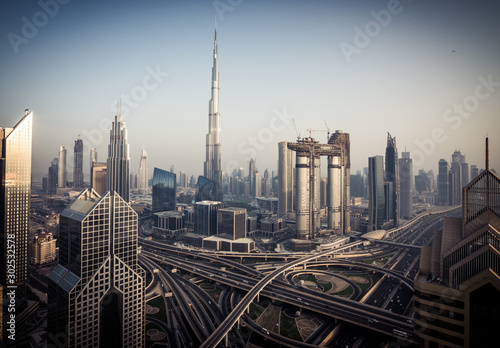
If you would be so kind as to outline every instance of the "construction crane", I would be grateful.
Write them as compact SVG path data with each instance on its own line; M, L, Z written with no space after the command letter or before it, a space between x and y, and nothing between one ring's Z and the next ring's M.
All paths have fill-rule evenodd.
M297 136L297 140L300 140L300 133L298 131L293 117L292 116L292 120Z

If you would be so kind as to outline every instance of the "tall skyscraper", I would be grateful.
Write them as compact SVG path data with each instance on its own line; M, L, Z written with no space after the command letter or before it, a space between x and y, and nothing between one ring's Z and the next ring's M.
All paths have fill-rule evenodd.
M49 194L56 194L58 185L58 158L54 158L52 162L51 161L51 165L48 169L47 192Z
M12 290L16 292L16 298L21 298L24 291L24 287L27 277L28 251L28 236L30 224L31 172L33 113L26 110L22 119L12 128L0 128L0 224L1 228L0 241L0 281L5 293L10 290L7 286L20 286Z
M129 155L129 146L127 140L127 134L126 125L120 113L119 115L115 115L110 132L110 143L108 146L107 173L107 191L115 191L127 202L129 202L130 179L129 174L129 164L130 160Z
M67 166L66 158L67 152L64 146L60 146L60 148L58 156L58 187L61 188L65 188L67 183Z
M398 226L400 213L400 190L398 156L396 142L396 138L391 136L389 132L387 135L387 143L385 161L385 180L389 183L388 200L386 200L387 212L387 220L392 220L395 227Z
M144 347L145 339L145 271L138 265L137 240L138 220L137 215L130 205L115 192L109 190L101 197L91 189L85 189L73 203L60 213L59 240L59 265L50 273L48 285L48 340L57 339L62 331L65 335L65 346L59 342L49 342L58 347Z
M440 159L438 169L438 179L437 177L438 184L438 188L437 205L448 205L449 199L449 186L448 188L449 183L448 176L449 178L448 169L448 162L444 159Z
M293 211L293 171L292 167L293 155L292 150L287 148L287 142L280 142L278 145L278 214L280 217L285 215L289 212Z
M248 180L250 188L250 194L251 196L255 196L255 181L256 165L255 161L252 157L249 162L249 171Z
M451 164L449 175L449 204L453 205L456 204L460 204L462 200L462 189L465 184L467 184L463 182L464 177L462 173L463 166L462 165L465 161L465 157L460 151L456 150L452 155L452 159ZM468 164L467 167L468 170ZM468 174L467 177L468 180Z
M155 167L154 169L152 187L152 206L153 212L159 212L166 211L175 210L176 206L176 189L177 185L176 178L176 174L172 172L166 171Z
M209 121L208 132L206 136L206 160L204 164L204 176L215 183L218 187L218 195L217 200L222 202L223 198L222 183L221 153L220 134L219 92L219 82L218 61L217 32L215 29L215 34L213 56L212 83L211 98L209 102Z
M400 216L405 219L410 219L413 215L412 203L413 203L412 191L413 185L413 165L412 160L409 152L402 152L402 158L399 159L400 202Z
M421 347L488 347L498 340L498 324L500 320L500 207L500 178L489 168L488 151L488 139L486 139L486 169L463 188L462 217L444 216L442 229L434 232L432 246L423 246L421 252L420 269L415 278L415 314L414 318L415 336L419 338Z
M148 191L148 159L146 151L143 148L142 154L140 159L139 170L138 188L141 193L147 193Z
M380 229L383 224L384 220L385 199L384 192L384 179L383 156L374 156L368 158L368 169L369 197L369 230L371 231Z
M78 189L83 188L84 181L83 166L83 140L77 139L74 146L74 156L73 179L73 187Z

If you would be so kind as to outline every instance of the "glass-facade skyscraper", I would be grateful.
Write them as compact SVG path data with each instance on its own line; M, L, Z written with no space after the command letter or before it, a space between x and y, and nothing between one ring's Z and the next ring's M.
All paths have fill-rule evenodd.
M73 188L83 188L84 179L83 168L83 139L76 139L74 147L74 156L73 179Z
M400 214L402 218L406 219L410 219L413 215L412 203L413 203L412 191L413 185L413 165L412 160L409 152L402 152L402 158L399 159L399 166L400 188Z
M145 341L145 271L138 265L137 240L138 220L137 213L115 192L108 191L101 197L93 189L85 189L70 206L60 213L59 240L59 263L50 274L48 285L48 342L58 347L144 347ZM59 341L53 342L62 334L65 338L65 344Z
M152 192L152 206L153 212L159 212L164 211L175 210L176 206L176 174L172 172L166 171L155 167L153 175Z
M383 156L374 156L368 158L369 170L368 174L369 194L369 231L380 229L384 222L385 197L384 196L384 177Z
M218 201L221 195L220 191L220 187L213 181L203 176L199 176L197 181L196 188L195 198L195 202L206 201Z
M385 161L385 179L388 183L387 188L386 212L387 220L393 220L394 226L398 226L400 213L400 191L398 155L396 143L396 138L391 136L389 132L387 135L387 141Z
M210 201L203 201L197 202L194 206L194 233L206 236L217 235L217 217L218 211L222 206L222 202Z
M110 131L110 143L108 146L107 173L107 190L112 191L116 191L125 201L129 202L130 181L129 168L130 157L129 156L129 145L127 139L127 134L126 125L121 115L115 115L114 121L112 124L112 128Z
M0 192L0 224L1 228L0 241L0 280L6 294L6 286L21 286L25 284L27 278L28 246L28 236L30 224L31 173L33 113L26 110L23 118L12 128L0 128L0 177L1 181ZM20 289L20 293L15 296L19 298L24 289ZM11 260L15 260L14 267Z

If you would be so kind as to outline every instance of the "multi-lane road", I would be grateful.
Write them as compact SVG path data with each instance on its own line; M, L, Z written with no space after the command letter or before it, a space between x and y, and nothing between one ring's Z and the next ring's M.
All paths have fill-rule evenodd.
M278 341L283 345L298 347L298 341L286 342L290 340L272 332L265 330L244 315L252 302L262 296L281 301L347 323L365 328L362 332L374 331L395 337L402 338L413 344L412 335L413 327L409 310L413 291L413 279L418 269L419 250L397 246L374 246L377 252L394 255L383 267L350 260L330 258L338 252L334 249L318 253L280 255L284 263L276 262L272 268L266 267L256 269L229 259L237 256L230 253L217 254L199 250L176 248L158 243L141 241L142 249L140 261L147 267L160 270L158 278L164 289L169 289L179 309L190 328L182 327L182 320L180 316L170 319L169 325L176 325L180 331L187 330L188 334L168 338L178 343L199 345L203 347L217 347L225 337L224 345L242 345L243 342L236 329L242 319L252 328L269 339ZM352 299L329 295L291 284L285 280L288 272L291 276L300 269L304 272L314 272L316 267L325 265L348 269L360 269L379 273L381 279L362 300L358 300L359 294ZM207 279L241 291L245 294L234 308L225 308L226 302L215 303L203 290L193 283L173 273L177 268L191 273L199 279ZM394 242L420 246L430 244L433 229L438 227L435 221L423 221L408 227L393 237ZM330 340L343 341L341 331ZM271 255L245 254L246 259L253 256L264 257ZM170 313L176 313L173 300L169 308ZM232 292L229 290L220 295L223 300ZM304 347L312 345L308 343L300 343ZM193 296L195 288L197 295Z

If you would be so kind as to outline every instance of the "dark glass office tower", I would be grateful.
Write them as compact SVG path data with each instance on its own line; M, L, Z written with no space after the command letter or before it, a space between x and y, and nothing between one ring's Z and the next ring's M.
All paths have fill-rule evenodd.
M447 205L449 201L449 189L448 184L449 186L448 171L448 163L445 159L440 159L439 162L437 185L438 185L438 189L437 204L440 205Z
M369 190L369 231L380 229L383 224L384 220L385 199L384 192L384 179L383 156L374 156L368 158L369 170L368 176Z
M176 206L176 174L172 172L166 171L155 167L154 170L153 177L152 198L153 212L159 212L164 211L175 210Z
M0 128L0 177L1 181L0 192L0 224L1 228L0 239L0 279L5 294L9 290L8 286L18 286L16 293L16 298L21 298L24 291L24 286L27 278L28 246L28 236L30 224L31 171L32 147L32 128L33 124L32 113L26 110L23 118L12 128Z
M75 139L74 152L73 183L73 187L78 189L83 188L84 179L83 168L83 140L77 139L76 141Z
M115 192L108 191L101 197L93 189L85 189L70 206L60 213L59 246L59 265L50 273L48 285L48 343L56 347L145 347L145 271L138 265L137 240L138 220L137 215L130 205Z
M399 159L399 166L400 188L400 214L402 218L406 219L410 219L413 215L412 203L413 197L412 198L413 178L413 165L412 160L409 152L402 152L402 158Z
M396 143L396 138L391 136L389 132L387 135L387 143L385 161L385 179L389 184L387 185L388 189L388 199L386 202L387 220L393 220L394 226L398 226L400 214L400 184L398 159L398 155Z
M221 202L211 201L203 201L197 202L194 206L194 233L206 236L217 235L217 217L218 211L222 206Z

